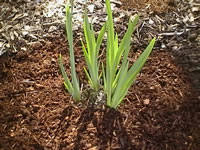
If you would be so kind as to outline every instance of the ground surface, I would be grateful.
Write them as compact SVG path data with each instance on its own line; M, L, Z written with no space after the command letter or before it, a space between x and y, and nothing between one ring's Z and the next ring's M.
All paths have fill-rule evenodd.
M0 57L0 149L33 150L51 149L55 150L60 149L83 149L87 150L110 149L165 150L198 150L200 146L200 80L199 59L200 50L198 42L198 36L191 37L192 34L199 32L199 23L197 19L196 23L197 27L192 27L190 31L180 36L165 36L157 41L157 44L151 56L145 65L137 80L130 90L128 95L117 111L112 110L104 106L97 107L74 102L63 86L63 81L57 64L58 55L62 52L66 68L69 68L69 55L67 51L67 42L64 35L45 38L43 42L32 44L27 52L21 51L14 54L9 52ZM158 33L153 27L150 32L148 26L145 26L138 36L136 31L137 43L135 41L129 57L132 64L136 58L147 44L141 39L149 39L147 31L153 35ZM75 45L77 68L81 83L87 88L87 82L82 69L85 64L81 50L79 38L76 38ZM142 5L136 1L126 1L122 7L137 4L139 9L144 9ZM161 15L165 20L169 24L174 21L166 14ZM162 10L168 11L174 7L170 2L170 7L163 7ZM151 6L154 14L164 13L158 10L154 11L155 6ZM179 24L178 29L183 27ZM132 9L126 7L123 9ZM171 42L171 46L167 44ZM154 1L147 1L151 3Z

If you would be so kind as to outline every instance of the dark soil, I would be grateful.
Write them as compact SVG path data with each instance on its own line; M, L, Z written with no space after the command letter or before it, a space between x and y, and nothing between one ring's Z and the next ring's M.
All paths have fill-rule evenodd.
M62 52L66 68L69 69L69 56L67 44L65 37L54 37L46 39L44 43L36 44L27 52L22 51L15 54L7 53L0 57L0 150L41 150L45 149L62 150L78 149L89 150L121 149L152 150L199 150L200 144L200 89L198 84L200 72L196 71L194 72L190 71L197 63L191 63L190 55L198 56L198 45L194 44L189 46L186 42L185 50L178 52L174 52L169 50L161 51L155 48L133 86L131 87L127 96L117 110L113 110L104 106L98 107L75 102L63 86L63 80L58 67L58 55ZM84 86L83 89L87 89L87 83L83 69L85 65L79 40L77 39L75 47L76 63L79 79ZM130 62L133 63L142 49L138 48L132 50L130 56Z

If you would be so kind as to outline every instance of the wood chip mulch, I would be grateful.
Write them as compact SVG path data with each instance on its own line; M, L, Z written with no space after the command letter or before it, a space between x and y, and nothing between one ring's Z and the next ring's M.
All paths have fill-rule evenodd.
M154 50L150 58L126 98L117 111L112 110L104 106L99 108L90 106L86 107L74 102L70 96L63 87L62 80L58 66L57 59L60 52L64 54L65 63L69 64L66 59L68 55L65 39L61 37L57 38L51 39L41 45L35 45L30 52L25 53L20 52L16 54L5 55L0 58L1 63L0 66L0 107L1 111L0 118L0 149L33 149L37 150L41 149L83 149L87 150L106 149L170 149L183 150L185 149L198 150L200 145L199 126L199 114L198 112L200 108L198 96L181 68L177 66L174 57L168 52L162 52ZM80 53L80 46L76 45L76 56L81 60ZM77 74L84 79L81 69L79 69ZM80 60L77 64L78 68L84 67ZM135 52L131 52L130 58L134 60Z
M63 80L58 65L58 55L62 53L65 65L69 74L69 56L67 44L64 34L63 22L54 24L49 23L59 19L56 17L43 19L43 23L48 23L47 27L39 23L35 23L36 20L42 21L42 15L38 13L39 8L43 8L46 13L45 5L55 1L36 0L32 1L27 0L7 1L4 0L0 2L3 13L1 15L0 31L1 33L0 46L5 47L10 50L1 52L2 48L0 47L0 144L0 150L80 150L115 150L129 150L199 150L200 144L200 48L200 32L199 1L193 0L121 0L120 7L125 10L117 9L119 14L127 12L126 16L122 15L119 22L127 22L127 16L136 11L140 14L141 18L133 38L133 46L129 58L130 63L133 63L145 47L147 43L153 36L157 36L157 43L151 55L128 94L120 106L117 111L108 108L104 105L95 106L84 103L76 103L68 93L63 85ZM83 69L85 63L81 48L79 32L75 36L75 45L76 65L79 78L84 90L87 90L88 84ZM39 26L45 27L37 30L28 30L30 37L24 36L20 36L27 25L32 27ZM121 23L116 26L119 36L123 35L125 28L125 23ZM16 48L16 52L20 47L23 50L16 53L12 52L12 43ZM53 32L48 31L52 26L59 27ZM20 42L19 37L28 42ZM11 37L17 37L13 41ZM32 14L27 17L26 13ZM18 8L19 1L21 5ZM6 20L9 15L11 17Z

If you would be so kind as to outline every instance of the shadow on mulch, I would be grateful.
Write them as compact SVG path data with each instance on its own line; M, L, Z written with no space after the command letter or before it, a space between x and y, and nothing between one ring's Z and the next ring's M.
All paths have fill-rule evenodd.
M85 131L89 132L95 128L96 132L96 136L98 141L98 146L93 147L95 148L108 149L108 147L111 149L121 148L122 149L126 149L127 147L131 148L135 148L132 144L131 140L123 125L124 119L123 115L120 112L113 109L107 108L100 110L96 109L93 107L89 107L82 112L78 121L77 124L78 129L77 134L76 140L73 149L82 149L84 146L82 142L81 141ZM88 129L87 127L92 123L94 128ZM99 112L98 117L98 119L94 114L98 112ZM114 137L117 142L114 145L113 141Z
M188 129L190 129L191 134L190 138L193 144L190 145L195 145L197 146L195 148L191 146L190 148L191 150L196 149L199 149L200 145L200 45L198 41L196 40L191 41L187 36L185 42L182 42L184 46L185 47L177 51L175 51L171 54L174 56L176 64L182 68L183 68L183 72L187 78L187 79L190 84L193 91L193 92L185 101L182 106L183 111L186 112L190 112L186 114L185 115L186 118L187 116L190 121L191 119L191 123L188 127Z

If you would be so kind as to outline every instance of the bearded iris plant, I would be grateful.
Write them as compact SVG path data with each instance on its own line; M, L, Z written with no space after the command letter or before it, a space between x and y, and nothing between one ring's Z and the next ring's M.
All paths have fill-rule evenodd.
M151 52L155 43L155 38L152 39L147 47L141 55L131 67L129 67L128 55L131 47L131 37L136 27L136 25L139 19L138 15L135 16L134 20L129 19L128 28L125 34L120 43L118 41L118 35L114 31L113 18L111 9L110 0L106 0L106 10L108 17L107 21L100 31L98 37L95 37L95 33L91 24L89 24L87 13L85 10L84 21L84 35L86 44L81 40L83 52L85 57L88 68L88 70L84 69L90 85L95 91L99 91L100 84L99 79L100 81L101 74L99 71L99 59L98 61L99 54L99 50L104 37L105 32L107 34L106 49L106 65L102 64L103 83L104 91L107 97L107 105L112 108L116 109L118 105L122 102L132 84L145 63ZM68 5L66 8L66 22L67 36L69 44L70 52L70 60L72 79L72 84L67 76L67 75L63 66L61 54L60 56L59 61L60 68L65 81L64 83L67 89L74 99L80 100L81 94L79 87L79 83L76 75L74 59L73 45L72 22L72 7L71 9L71 13ZM73 7L72 2L71 5Z

